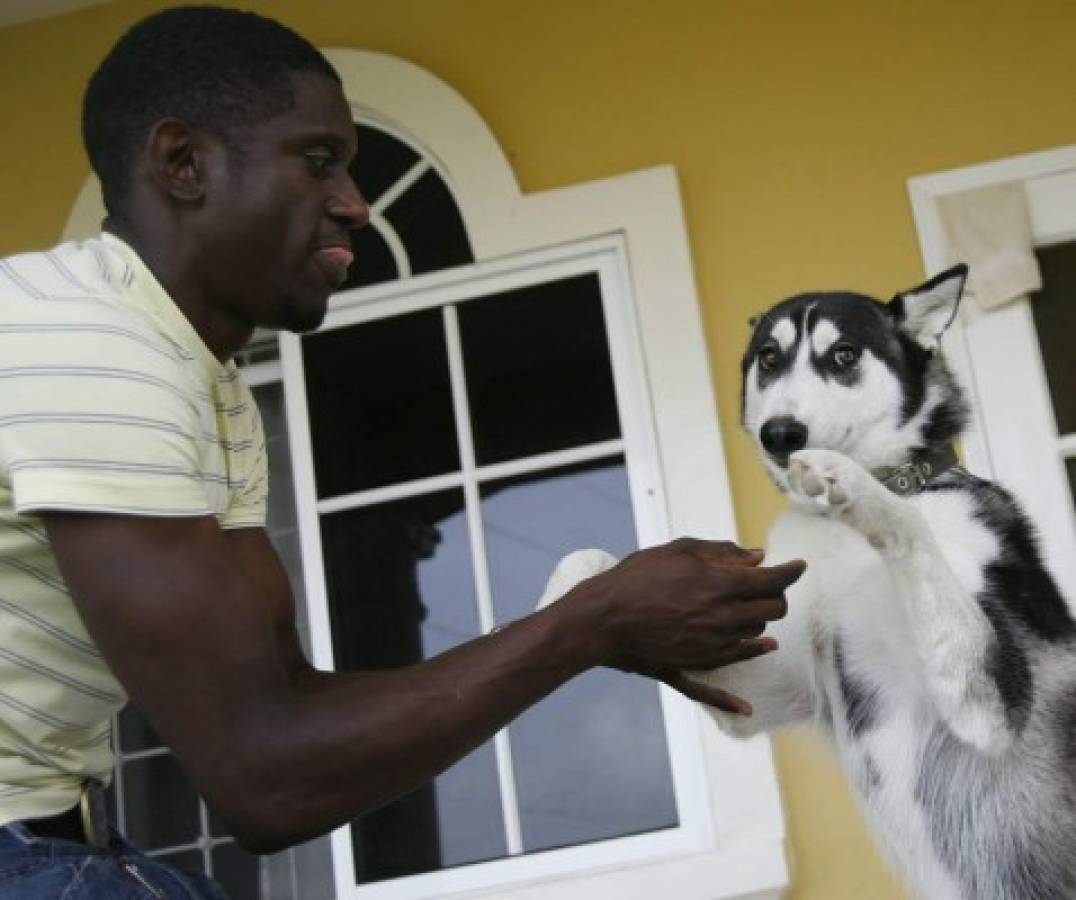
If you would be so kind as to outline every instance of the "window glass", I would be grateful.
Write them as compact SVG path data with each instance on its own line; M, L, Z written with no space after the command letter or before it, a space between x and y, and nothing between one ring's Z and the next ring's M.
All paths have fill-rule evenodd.
M674 826L678 821L658 690L652 681L608 670L595 670L575 679L532 708L509 727L525 850L529 852ZM630 492L623 460L619 458L538 473L488 484L482 490L482 512L497 621L504 623L531 613L557 560L572 550L600 547L621 558L636 547Z
M458 308L477 463L485 465L620 437L620 428L597 274L589 274L532 286L460 304Z
M193 843L201 836L199 799L170 753L126 761L123 767L125 818L128 838L139 847L146 850ZM161 810L167 810L167 816L156 814Z
M118 715L118 750L123 753L129 754L162 746L162 741L146 720L132 707L132 706L126 705Z
M381 669L413 664L476 637L479 632L470 545L463 507L463 491L453 490L322 516L322 533L336 669ZM357 880L374 881L503 856L506 849L493 747L485 745L428 785L352 822L352 834Z
M407 249L413 274L431 272L472 262L474 257L460 212L447 186L436 170L430 168L415 183L384 211L384 215L395 229Z
M350 173L368 203L373 204L419 160L419 155L408 145L378 128L360 123L356 126L357 154L350 168Z
M1073 340L1076 335L1076 241L1042 248L1036 251L1042 271L1043 289L1032 297L1031 304L1059 431L1062 435L1076 433L1076 356L1073 352Z
M324 498L458 470L459 458L441 310L435 309L308 335L303 340L304 369L318 497Z
M397 264L387 243L374 224L369 225L351 232L351 245L354 255L354 262L349 268L347 278L338 290L346 290L394 280L399 277Z

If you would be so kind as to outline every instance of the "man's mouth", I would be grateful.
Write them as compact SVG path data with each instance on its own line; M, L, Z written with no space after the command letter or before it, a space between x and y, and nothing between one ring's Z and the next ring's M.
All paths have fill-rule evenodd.
M315 259L319 267L332 287L337 288L346 281L349 267L353 261L354 255L350 248L341 244L333 244L320 247L315 251Z

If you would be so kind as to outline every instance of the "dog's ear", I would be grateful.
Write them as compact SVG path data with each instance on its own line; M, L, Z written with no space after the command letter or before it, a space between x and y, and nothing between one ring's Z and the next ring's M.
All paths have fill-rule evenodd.
M888 307L899 328L925 349L932 352L938 348L941 335L955 318L958 304L968 275L968 267L964 264L959 264L934 277L920 286L898 294L890 302Z

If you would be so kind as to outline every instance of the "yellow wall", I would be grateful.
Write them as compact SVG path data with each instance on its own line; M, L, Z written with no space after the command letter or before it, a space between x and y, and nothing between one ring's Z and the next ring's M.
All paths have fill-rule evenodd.
M922 273L904 182L913 175L1076 142L1076 5L1068 0L947 0L778 2L757 0L393 0L306 3L282 0L246 5L289 22L319 44L382 50L411 60L455 86L485 118L509 155L525 192L551 188L669 162L680 174L742 539L757 545L780 505L737 427L738 363L749 314L783 295L813 287L851 287L884 296L916 282ZM43 22L0 30L0 255L54 242L87 172L78 135L79 94L95 63L126 25L165 2L122 2ZM885 900L902 896L876 860L826 751L796 735L777 743L791 825L798 900Z

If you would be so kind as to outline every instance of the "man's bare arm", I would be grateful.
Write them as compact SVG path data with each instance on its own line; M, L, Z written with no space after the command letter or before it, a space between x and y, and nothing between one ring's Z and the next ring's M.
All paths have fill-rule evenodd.
M196 787L247 848L267 851L319 834L428 780L484 741L529 706L580 672L602 663L649 673L722 665L761 653L768 647L754 640L768 620L784 615L783 589L798 576L800 568L762 569L727 546L690 542L635 554L609 572L577 586L566 601L421 664L382 672L317 673L303 657L294 629L294 606L285 572L261 529L221 530L213 518L156 519L64 513L45 515L50 539L86 626L133 701L174 751Z

